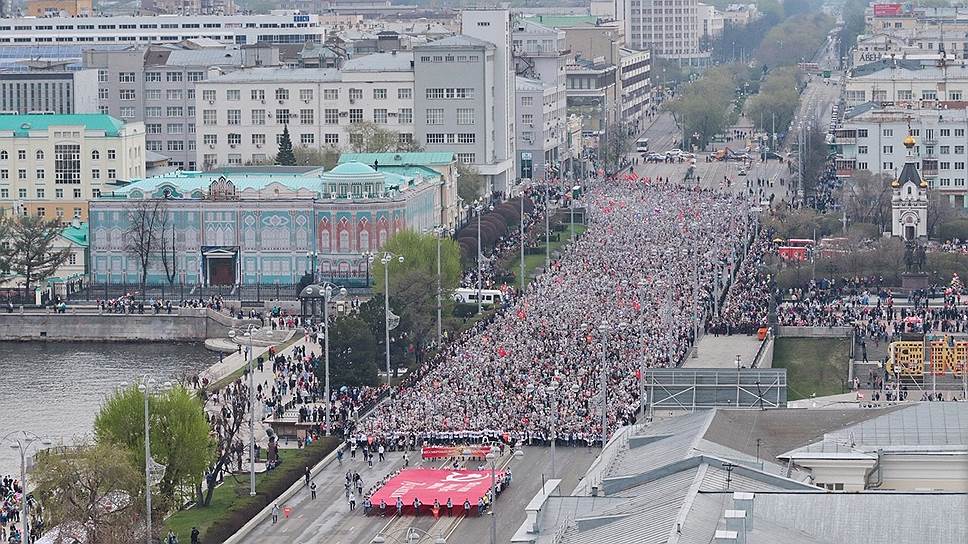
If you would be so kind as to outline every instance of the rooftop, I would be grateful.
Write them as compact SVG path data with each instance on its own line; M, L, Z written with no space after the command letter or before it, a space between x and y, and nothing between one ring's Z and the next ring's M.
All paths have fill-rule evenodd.
M46 130L52 126L84 126L86 130L97 131L104 131L106 136L118 136L121 129L124 125L123 121L104 114L25 114L21 115L0 115L0 132L13 131L15 136L20 137L27 136L29 130Z
M238 70L219 76L208 81L223 83L237 82L242 83L268 82L279 83L301 83L327 81L340 81L340 73L338 69L332 68L292 68L270 67L261 67Z
M372 165L376 162L380 166L386 166L393 165L397 166L414 165L446 165L455 162L454 153L450 152L407 152L397 153L389 152L387 153L342 153L339 159L339 163L350 162L359 162Z
M61 233L61 235L73 244L82 247L87 247L89 244L89 224L85 222L76 222L65 228Z
M550 28L570 28L584 26L596 26L599 20L597 16L573 16L551 15L535 15L522 20L536 22Z
M376 53L355 58L346 61L341 69L345 72L377 72L400 71L412 71L413 52L402 52L382 53Z
M419 50L431 48L457 48L480 47L488 49L494 49L495 45L489 42L466 35L460 34L448 37L417 46Z

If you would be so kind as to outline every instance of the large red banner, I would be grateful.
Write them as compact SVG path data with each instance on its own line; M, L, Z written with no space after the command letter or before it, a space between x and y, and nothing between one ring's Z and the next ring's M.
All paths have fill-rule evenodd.
M897 16L902 14L902 4L873 4L873 10L874 16L878 17Z
M414 514L414 498L419 499L421 506L418 513L430 513L435 499L444 508L450 498L456 512L462 512L465 500L471 504L471 513L477 511L478 501L489 492L491 485L491 474L489 470L457 470L409 468L403 470L372 495L371 499L374 513L379 513L381 499L385 502L388 512L395 512L398 496L402 501L404 514ZM503 477L504 471L495 471L495 476L498 482Z

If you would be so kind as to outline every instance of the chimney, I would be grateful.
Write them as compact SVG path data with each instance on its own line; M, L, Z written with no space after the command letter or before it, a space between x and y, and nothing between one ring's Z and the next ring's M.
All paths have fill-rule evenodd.
M733 505L735 510L745 511L746 532L750 532L753 528L754 511L753 510L755 494L746 492L733 492Z
M713 541L714 544L737 544L741 541L738 540L739 537L737 531L723 530L716 530Z
M726 530L736 532L738 536L736 540L737 544L745 544L746 540L746 534L748 530L746 524L746 511L742 510L726 510L724 514L726 525Z

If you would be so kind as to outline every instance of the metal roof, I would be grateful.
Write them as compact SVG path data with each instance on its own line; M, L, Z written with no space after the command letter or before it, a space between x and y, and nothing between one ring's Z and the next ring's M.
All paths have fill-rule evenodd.
M107 136L118 137L120 129L125 125L122 121L105 114L26 114L22 115L0 115L0 132L13 131L16 137L26 137L29 131L36 130L46 130L51 126L84 126L86 130L103 130Z
M386 152L384 153L344 153L340 155L339 163L352 162L360 162L371 166L375 161L381 167L385 166L426 165L447 165L453 163L455 159L453 152Z
M397 52L395 53L376 53L355 58L346 61L342 67L342 71L347 72L376 72L399 71L412 71L413 52Z
M246 83L259 82L298 83L330 81L341 81L339 69L331 68L297 68L262 67L234 71L211 79L206 81L219 83L232 82Z
M473 37L466 35L461 34L452 36L433 41L426 44L419 45L416 49L421 50L431 48L436 48L453 47L457 48L476 47L483 47L487 49L494 49L495 45L489 42Z

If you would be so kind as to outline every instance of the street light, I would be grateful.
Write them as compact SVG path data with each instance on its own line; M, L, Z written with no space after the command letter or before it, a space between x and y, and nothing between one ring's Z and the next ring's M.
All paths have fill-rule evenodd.
M601 385L601 407L602 445L603 452L607 442L607 381L607 372L606 368L607 362L607 333L611 330L611 326L603 319L598 328L601 334L601 350L602 354L600 375Z
M384 277L385 329L385 352L387 379L387 385L390 385L391 372L390 361L390 341L389 337L390 325L389 292L389 265L395 259L402 264L405 260L404 255L397 255L388 251L384 251L380 261L384 266L385 270ZM363 254L371 264L375 258L375 254L371 253L365 253Z
M450 230L446 227L442 226L436 226L433 230L437 243L437 309L437 342L438 346L442 346L442 290L441 267L441 242L443 237L450 234Z
M332 298L333 291L338 290L339 296L346 296L347 292L346 287L341 287L327 281L322 284L324 296L324 335L325 333L324 346L325 354L324 359L325 381L325 406L326 410L325 417L325 435L330 437L331 427L331 400L330 377L330 355L329 342L330 338L329 329L328 309Z
M520 215L520 287L523 294L525 285L525 201L525 196L526 182L522 179L519 185Z
M638 285L640 292L640 340L642 352L639 363L639 395L641 422L645 423L645 386L647 347L645 341L647 337L646 330L646 316L645 291L648 281L644 278L639 278Z
M250 466L250 496L256 496L255 457L255 433L254 429L255 409L255 400L254 377L252 355L252 334L260 328L253 324L248 324L244 330L243 336L247 341L247 368L249 380L249 409L250 413L249 424L250 437L249 444ZM229 331L229 337L234 339L238 333L234 329Z
M479 199L475 204L474 208L476 212L478 226L477 235L477 290L478 314L482 314L482 272L481 225L481 221L482 213L485 208L483 202ZM493 205L487 207L488 211L494 209Z
M312 282L316 282L316 266L319 253L315 251L306 251L306 257L309 262L310 260L311 268L311 272Z
M27 431L12 431L5 435L1 441L10 443L11 448L19 451L20 459L21 505L20 511L21 521L21 530L22 534L21 539L22 544L29 544L30 540L30 536L28 524L29 514L29 508L26 475L26 461L27 453L30 448L38 443L48 447L51 443L50 439L43 438Z
M485 457L490 462L491 478L491 522L490 544L497 544L496 529L497 529L496 494L496 463L498 456L496 452L497 448L492 445L490 450ZM520 458L524 455L523 451L519 448L512 454L514 458Z
M152 540L151 534L152 530L152 515L151 496L153 459L151 458L150 445L149 397L151 393L151 386L156 382L149 374L144 374L136 389L143 393L144 405L144 423L145 455L146 511L146 541L151 544ZM162 385L162 389L165 390L171 387L171 382L167 381Z

